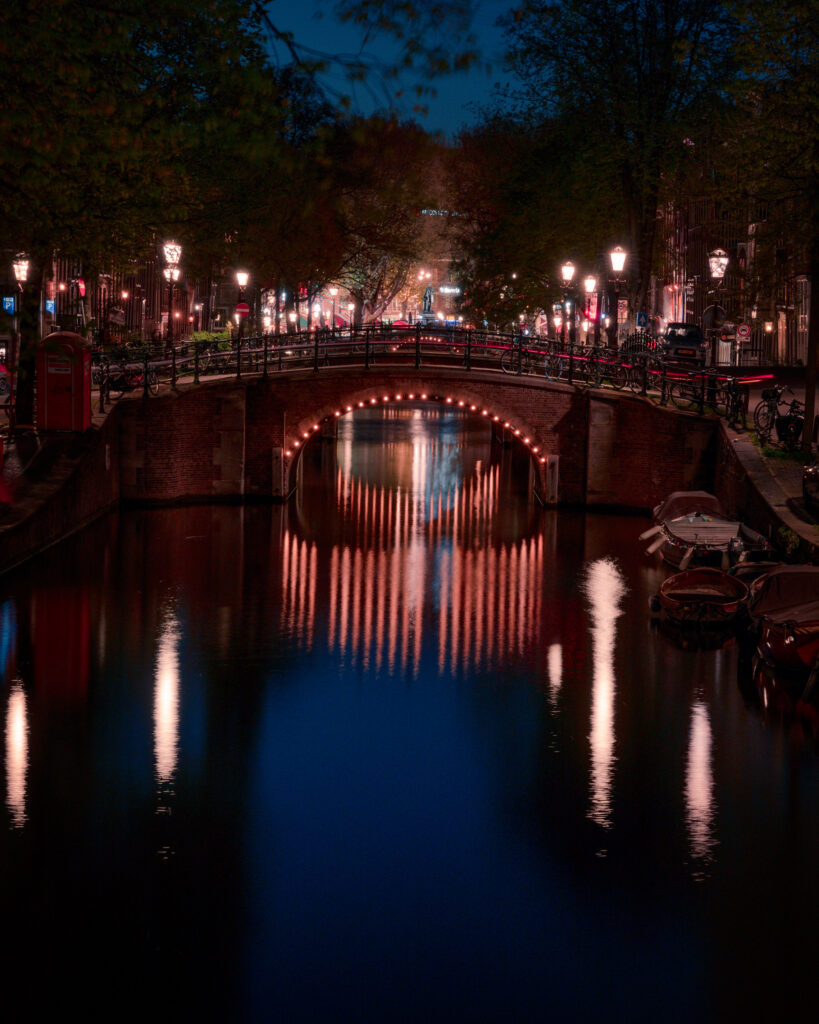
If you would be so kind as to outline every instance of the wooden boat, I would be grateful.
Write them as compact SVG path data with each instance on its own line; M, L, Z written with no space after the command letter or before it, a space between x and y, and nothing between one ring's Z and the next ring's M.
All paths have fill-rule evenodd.
M748 587L743 581L718 569L707 567L700 567L679 572L665 580L653 604L659 614L678 624L700 626L723 626L736 620L740 614L748 597Z
M748 614L757 634L757 649L762 657L780 667L802 675L811 673L819 663L819 566L805 565L783 565L770 571L751 584L748 606Z
M727 516L717 498L705 491L675 492L653 510L654 525L639 536L641 540L653 539L646 553L652 554L659 549L664 560L673 567L684 570L692 566L710 566L726 570L744 557L770 557L771 547L763 536L741 522Z

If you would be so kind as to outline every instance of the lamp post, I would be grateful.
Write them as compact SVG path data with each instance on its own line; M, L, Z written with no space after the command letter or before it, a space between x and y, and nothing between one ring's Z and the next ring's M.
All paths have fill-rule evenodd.
M612 319L613 324L612 339L614 348L618 348L619 342L618 336L619 330L619 290L622 280L621 275L623 272L627 256L627 254L619 245L611 251L609 255L615 288L615 304L614 315Z
M595 349L599 344L599 305L597 297L597 280L594 275L588 274L584 280L584 286L586 294L586 316L588 320L591 316L592 311L591 308L592 297L594 297L594 309L593 313L594 327L594 343Z
M338 293L338 287L330 287L329 292L331 296L332 300L332 314L331 327L333 331L335 330L336 322L335 316L336 312L336 297Z
M168 318L167 341L169 347L173 348L173 340L172 307L174 282L178 280L179 274L179 265L182 253L182 246L175 241L169 241L163 244L163 253L166 264L164 275L169 284L168 305Z
M235 275L238 288L237 308L243 303L245 289L247 285L249 277L248 273L239 269ZM244 328L245 316L244 310L236 308L239 317L238 326L238 334L237 338L239 345L241 342Z
M14 378L17 369L20 325L19 319L11 338L11 351L9 355L9 424L10 432L15 419L12 410L16 392ZM24 292L24 286L27 280L30 263L29 257L24 253L18 253L12 263L14 276L20 292Z
M561 274L563 282L563 306L562 329L562 338L564 350L566 346L567 324L569 316L572 311L572 303L569 297L569 292L575 272L575 265L570 261L568 261L561 266ZM572 317L572 321L569 331L569 342L573 345L574 339L574 320Z
M722 323L717 318L717 294L725 275L729 260L728 254L722 248L718 248L709 253L708 258L709 271L713 285L713 313L712 322L715 326ZM717 331L712 326L711 351L711 360L714 367L718 362L716 348Z
M163 269L163 274L169 286L168 297L168 323L166 341L166 348L173 348L173 330L172 326L173 310L173 293L174 283L179 279L179 267L169 266Z

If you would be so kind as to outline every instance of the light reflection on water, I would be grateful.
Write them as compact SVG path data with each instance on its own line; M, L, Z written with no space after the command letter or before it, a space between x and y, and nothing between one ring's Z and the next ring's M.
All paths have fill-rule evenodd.
M264 1020L274 1005L283 1020L536 1020L547 1006L554 1019L654 1021L672 1008L680 1019L727 1019L728 1012L784 1005L764 979L788 970L790 1010L801 997L810 946L799 942L819 911L813 891L791 881L811 877L819 851L816 749L760 716L737 684L737 650L698 651L650 630L645 610L663 570L643 555L642 518L540 510L530 503L513 457L464 419L408 411L341 422L338 446L315 442L304 453L304 487L292 505L129 511L98 524L5 584L2 643L5 723L6 827L0 831L4 910L37 940L51 943L52 961L80 971L90 957L138 992L160 978L183 1000L182 1020L199 1004L206 1019ZM71 921L79 964L54 921ZM752 888L756 918L737 935Z
M624 579L617 565L611 559L597 559L586 568L585 591L590 607L594 665L593 671L591 727L590 738L592 755L591 770L592 801L589 815L594 822L606 829L611 828L611 794L615 757L615 724L614 719L616 684L614 664L617 619L622 613L621 602L626 590Z
M22 828L26 821L26 784L28 768L28 735L29 731L27 701L20 680L14 680L10 689L6 713L6 802L10 815L11 827Z

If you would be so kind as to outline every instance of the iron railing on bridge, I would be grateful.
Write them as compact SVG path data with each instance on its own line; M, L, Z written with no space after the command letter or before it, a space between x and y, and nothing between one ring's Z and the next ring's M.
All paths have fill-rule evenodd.
M187 342L169 349L134 349L121 353L119 361L98 364L92 375L99 389L101 410L106 405L116 365L117 387L150 396L160 383L175 389L183 380L195 384L217 377L267 376L298 371L320 372L327 367L371 368L388 365L451 366L531 377L574 386L626 389L658 402L701 413L712 411L739 422L738 409L747 410L748 384L762 378L731 376L716 369L692 369L664 360L650 344L613 349L573 344L548 343L545 339L430 324L418 324L408 327L374 326L248 337L224 348L225 343Z

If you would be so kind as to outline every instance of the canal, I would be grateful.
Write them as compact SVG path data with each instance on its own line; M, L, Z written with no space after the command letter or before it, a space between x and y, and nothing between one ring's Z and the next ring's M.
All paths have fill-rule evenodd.
M637 540L647 520L618 514L543 510L531 504L513 453L491 444L485 421L410 405L343 418L336 443L315 442L305 451L303 485L291 504L120 510L0 580L4 797L0 833L5 987L24 1008L227 1021L702 1021L779 1019L814 1008L819 898L819 744L809 724L766 709L745 684L733 640L702 648L651 627L646 606L666 573Z

